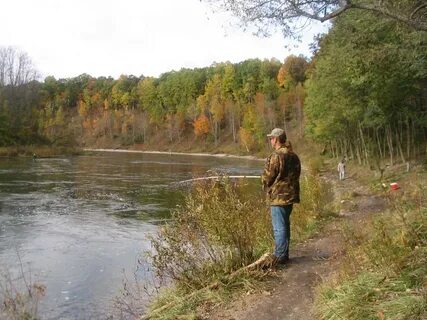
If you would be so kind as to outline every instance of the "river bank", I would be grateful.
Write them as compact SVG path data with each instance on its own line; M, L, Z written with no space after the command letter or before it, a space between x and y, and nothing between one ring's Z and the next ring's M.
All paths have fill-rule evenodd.
M368 214L383 211L386 205L384 199L368 192L366 187L361 185L354 178L348 178L344 183L340 183L331 169L323 169L320 177L326 183L330 183L333 194L333 202L336 215L332 217L305 240L293 246L290 263L283 269L271 270L265 282L257 288L246 292L242 295L237 296L230 304L221 309L219 308L212 312L208 319L259 320L257 319L273 320L286 318L288 320L308 320L317 319L315 307L316 289L320 284L330 278L340 268L345 254L345 241L342 230L347 219L343 215L351 216L354 220L363 211ZM353 192L364 195L356 198L351 210L342 209L349 206L344 200L349 192ZM294 213L292 219L296 219Z
M265 196L259 189L255 194L249 194L234 184L224 181L220 184L206 181L192 190L186 201L175 214L170 224L163 227L152 243L152 247L156 249L151 258L153 262L153 270L164 278L173 280L173 287L163 288L150 305L146 318L161 319L175 319L180 316L197 317L208 314L217 306L223 306L234 297L246 292L249 288L263 287L263 280L270 274L270 270L241 271L242 266L250 264L267 252L271 252L272 246L271 224L269 210L263 200ZM331 213L328 204L330 200L329 188L314 175L308 169L301 180L302 194L307 201L296 207L293 228L293 243L301 242L308 238L329 219ZM135 304L123 301L122 306ZM187 227L190 222L191 228Z
M310 233L306 239L292 247L291 262L285 269L262 271L248 274L240 283L217 282L191 293L184 294L176 291L155 301L154 306L143 319L173 319L180 316L208 319L254 319L276 320L284 318L294 320L335 319L333 315L339 314L336 319L362 319L373 316L382 319L381 315L394 315L389 319L424 319L427 306L423 266L423 253L427 248L425 210L426 197L422 192L422 185L426 178L426 169L419 165L408 173L398 167L390 168L382 181L357 167L349 169L349 177L342 181L338 181L334 168L333 162L321 171L320 177L323 181L331 183L334 196L333 204L336 215L328 218ZM304 210L293 213L293 229ZM393 190L388 185L394 181L398 181L401 189ZM416 270L415 282L406 276L412 269ZM376 298L366 300L356 293L362 290L362 296L371 296ZM373 281L360 287L365 278ZM164 302L169 301L168 308L161 309ZM385 221L392 221L391 225L383 228ZM398 287L405 282L403 289ZM408 302L407 308L403 302Z
M338 215L309 239L294 247L293 258L287 268L273 272L270 278L258 289L238 297L222 310L218 309L210 315L209 319L255 320L260 319L270 320L286 318L290 320L335 319L425 319L427 313L425 255L427 248L426 194L423 185L427 177L425 166L417 166L412 172L408 172L398 166L389 169L383 181L370 177L356 169L350 170L349 177L342 181L338 180L334 171L330 170L322 173L323 179L332 183L336 208ZM399 189L395 190L390 187L390 183L398 181Z
M230 153L216 152L190 152L192 151L184 152L168 151L146 150L129 149L113 148L115 149L107 148L91 148L69 147L43 146L27 146L16 146L0 147L0 157L18 157L16 156L30 157L34 156L44 158L65 155L76 155L81 154L84 152L107 152L130 153L152 154L167 155L180 155L195 156L199 157L206 156L221 158L243 159L260 161L264 161L266 159L255 156L247 155L238 155Z

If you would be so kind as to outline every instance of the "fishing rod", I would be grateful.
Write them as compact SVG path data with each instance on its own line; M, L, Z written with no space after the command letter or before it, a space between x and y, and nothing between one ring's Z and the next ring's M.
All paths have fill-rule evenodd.
M212 176L196 178L181 181L174 183L177 184L181 184L193 182L198 181L208 180L212 180L229 179L259 179L262 177L260 176L239 175L235 175L229 176L222 175L220 176Z

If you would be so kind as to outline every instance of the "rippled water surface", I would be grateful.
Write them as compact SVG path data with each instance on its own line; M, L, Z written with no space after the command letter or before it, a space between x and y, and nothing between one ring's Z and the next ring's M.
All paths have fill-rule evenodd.
M249 160L194 156L124 153L110 153L106 152L81 156L32 160L28 158L0 158L0 271L15 275L19 273L20 266L32 273L31 277L47 286L46 296L40 306L42 319L106 319L111 312L112 300L120 290L124 271L130 273L134 269L138 255L149 247L147 235L154 232L159 221L168 217L170 209L176 206L182 199L182 193L171 183L203 175L209 170L226 172L230 174L260 174L262 163Z

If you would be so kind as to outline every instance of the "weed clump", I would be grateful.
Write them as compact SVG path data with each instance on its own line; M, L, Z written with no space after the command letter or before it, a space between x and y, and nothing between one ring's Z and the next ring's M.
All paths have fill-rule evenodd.
M193 290L201 288L243 266L250 263L271 247L272 239L268 208L264 201L263 203L261 194L249 197L231 182L226 179L222 181L210 181L197 184L194 189L186 198L183 205L172 214L172 221L161 228L156 236L151 241L155 252L152 258L153 265L159 276L172 279L180 286Z
M316 301L316 309L320 319L394 319L425 319L427 307L427 202L427 192L421 188L415 193L408 198L402 197L393 200L392 210L372 220L371 227L363 230L349 230L348 243L348 260L342 274L335 283L324 284L320 286Z
M24 273L22 266L18 277L14 277L10 272L2 272L0 275L0 319L7 320L38 320L38 309L40 300L44 297L46 288L43 284L32 281L31 274L28 275Z

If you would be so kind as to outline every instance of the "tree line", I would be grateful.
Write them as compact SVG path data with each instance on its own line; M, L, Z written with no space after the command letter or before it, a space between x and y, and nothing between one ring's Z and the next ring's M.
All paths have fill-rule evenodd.
M334 18L328 34L317 36L312 46L312 58L289 56L284 61L251 59L238 63L217 63L207 67L167 72L157 77L124 75L116 79L109 77L94 77L84 74L74 78L60 79L49 77L40 82L28 56L10 48L0 48L0 145L47 143L57 145L100 145L104 146L142 144L154 146L160 141L170 145L190 140L199 145L206 144L219 145L224 142L234 143L246 152L256 152L266 147L265 136L273 127L283 127L294 136L310 138L322 145L325 152L337 157L347 156L367 165L386 159L391 164L427 153L427 50L426 31L395 19L384 18L384 12L349 10ZM416 7L417 14L425 7Z
M104 77L95 78L85 74L72 78L58 80L48 76L42 83L33 79L25 83L15 85L8 83L0 86L0 123L6 128L0 132L0 145L45 142L57 145L93 145L99 143L106 145L116 143L123 145L151 143L164 139L169 143L178 143L183 139L194 139L199 143L211 143L216 145L227 139L241 144L246 151L257 151L265 145L265 132L276 126L300 126L302 132L302 121L296 123L293 115L298 115L299 101L303 101L303 92L295 86L301 86L308 63L305 57L289 56L284 64L275 59L267 60L252 59L237 63L218 63L206 68L185 69L164 73L159 78L123 75L116 79ZM16 91L22 91L19 98L10 95ZM277 81L279 74L288 78Z

